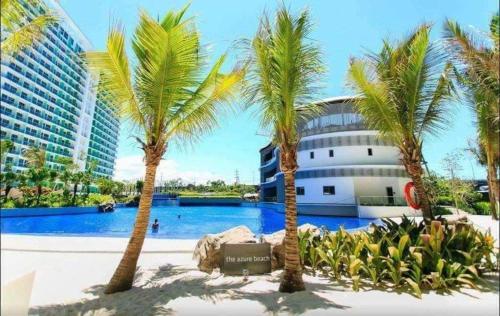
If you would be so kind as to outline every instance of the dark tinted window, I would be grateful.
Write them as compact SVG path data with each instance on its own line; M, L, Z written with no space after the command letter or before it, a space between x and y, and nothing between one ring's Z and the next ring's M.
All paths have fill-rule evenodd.
M335 186L323 186L323 194L326 195L335 195Z

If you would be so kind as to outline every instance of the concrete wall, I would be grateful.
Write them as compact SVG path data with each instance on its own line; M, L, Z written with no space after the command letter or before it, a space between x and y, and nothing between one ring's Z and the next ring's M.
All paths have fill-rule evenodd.
M300 168L320 167L344 165L399 165L400 156L399 151L396 147L384 146L341 146L339 147L331 147L307 150L298 152L298 164ZM329 151L334 150L334 157L329 157ZM372 156L368 156L368 148L372 148ZM310 152L314 152L314 159L310 159Z
M324 216L334 216L357 217L357 209L356 205L345 205L323 204L314 204L297 204L297 209L299 214L311 215ZM285 212L285 207L283 203L278 203L260 202L257 206L259 207L272 209L282 213Z
M421 216L421 211L412 209L411 207L405 206L407 207L389 206L358 206L358 216L361 218L370 218L393 217L400 217L404 215L409 216Z
M362 196L386 196L387 194L386 187L392 187L394 191L394 196L398 196L402 197L405 184L410 180L409 178L389 177L353 177L354 188L354 192L357 197Z
M354 193L353 177L331 177L329 178L318 178L296 179L296 187L304 187L305 193L304 195L297 195L297 203L324 203L347 204L356 204L356 199ZM323 186L331 186L331 185L335 186L335 195L323 195Z
M22 208L2 209L0 212L0 218L9 217L39 216L56 215L82 214L89 213L98 213L98 206L92 206L90 207L62 207L50 208L46 207L26 208Z

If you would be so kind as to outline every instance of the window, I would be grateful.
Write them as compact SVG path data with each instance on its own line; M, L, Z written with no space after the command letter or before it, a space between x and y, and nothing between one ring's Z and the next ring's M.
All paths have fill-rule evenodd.
M335 195L335 186L323 186L323 195Z
M303 195L305 194L305 190L304 187L296 187L296 195Z
M329 151L329 157L334 157L334 151L335 150L331 149Z
M310 159L314 159L314 153L312 150L310 153Z
M373 152L372 148L368 148L368 154L369 156L373 156Z

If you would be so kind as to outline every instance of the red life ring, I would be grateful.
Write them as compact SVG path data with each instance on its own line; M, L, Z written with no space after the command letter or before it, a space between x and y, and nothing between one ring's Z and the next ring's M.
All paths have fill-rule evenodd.
M410 181L410 182L407 183L404 188L404 193L405 199L409 205L411 207L414 209L420 209L420 205L413 199L413 195L411 193L412 188L414 188L414 183Z

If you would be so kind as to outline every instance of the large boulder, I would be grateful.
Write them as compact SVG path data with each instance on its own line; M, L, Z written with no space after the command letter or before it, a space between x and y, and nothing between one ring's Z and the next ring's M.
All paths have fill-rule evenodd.
M284 239L285 235L285 230L281 230L272 234L266 235L261 236L261 242L266 242L271 244L271 267L273 271L284 267L285 255ZM304 224L298 227L298 232L306 232L308 229L314 236L319 236L320 232L319 228L313 225L309 224Z
M11 188L7 197L12 199L15 200L22 199L23 197L23 192L20 190L16 188Z
M206 235L201 239L198 242L194 250L193 259L198 260L198 267L200 271L211 273L216 268L220 268L220 264L222 259L221 245L228 243L230 244L239 243L256 243L255 235L251 232L249 228L245 226L238 226L218 234L210 234Z

